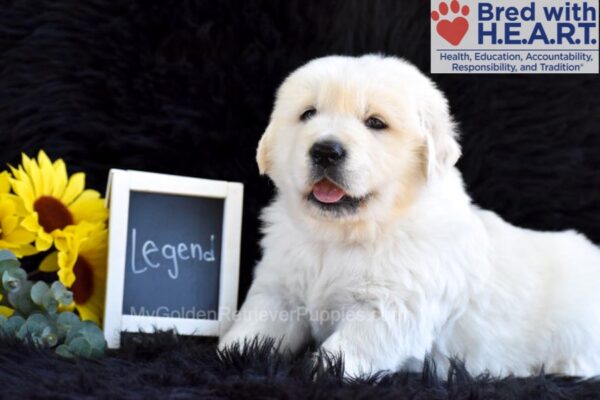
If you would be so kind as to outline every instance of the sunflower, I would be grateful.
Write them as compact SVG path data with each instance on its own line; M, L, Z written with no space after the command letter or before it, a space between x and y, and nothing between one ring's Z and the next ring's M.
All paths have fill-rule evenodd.
M21 199L14 195L10 194L9 174L3 171L0 175L0 249L7 249L11 251L18 257L23 257L37 253L37 249L30 244L36 239L36 233L24 227L23 224L25 218L28 214Z
M39 266L39 270L46 272L52 272L56 271L60 282L72 291L73 295L74 305L83 320L90 320L101 326L106 283L107 243L108 232L101 224L83 223L77 226L70 226L56 234L55 245L58 251L49 254Z
M77 225L84 221L105 224L108 214L106 207L98 192L93 190L85 190L85 173L76 173L68 177L64 161L60 158L52 163L44 151L39 151L37 159L31 159L22 153L22 164L15 168L11 167L13 178L9 180L14 192L22 201L29 215L24 219L23 226L29 230L37 233L35 240L35 246L38 251L45 251L51 247L55 237L68 226Z

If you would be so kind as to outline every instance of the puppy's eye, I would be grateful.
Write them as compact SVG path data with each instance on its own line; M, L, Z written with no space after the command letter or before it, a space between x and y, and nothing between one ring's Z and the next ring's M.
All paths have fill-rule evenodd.
M388 128L387 124L380 119L376 117L369 117L369 118L365 120L365 125L369 128L375 130L382 130Z
M300 119L302 121L306 121L313 117L316 113L316 109L312 107L306 110L301 114Z

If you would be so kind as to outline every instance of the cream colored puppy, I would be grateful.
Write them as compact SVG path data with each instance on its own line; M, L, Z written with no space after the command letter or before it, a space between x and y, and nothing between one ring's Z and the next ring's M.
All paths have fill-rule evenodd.
M514 227L493 212L481 210L471 202L455 164L460 154L456 132L443 94L413 66L400 59L370 55L362 57L328 57L314 60L291 74L280 87L270 123L256 151L260 172L268 175L279 189L273 203L262 212L264 256L256 268L254 281L237 320L221 340L221 347L259 335L281 340L281 350L298 351L312 336L324 351L344 353L346 375L352 376L384 370L395 371L431 354L444 375L449 357L463 358L469 371L524 375L538 372L542 366L549 372L590 376L600 374L600 250L583 236L573 231L557 233L540 232Z

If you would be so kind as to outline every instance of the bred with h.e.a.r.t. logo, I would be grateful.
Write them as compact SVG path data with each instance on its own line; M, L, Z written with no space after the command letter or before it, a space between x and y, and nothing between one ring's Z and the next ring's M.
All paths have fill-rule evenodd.
M489 0L476 2L452 0L449 5L444 1L432 0L431 23L431 73L598 73L598 0L572 1L542 0L526 3L516 0Z
M464 17L468 16L470 9L467 5L461 7L459 2L457 0L453 0L448 8L447 3L443 1L439 3L438 10L431 11L431 18L435 23L436 31L439 35L441 37L454 46L457 46L463 39L469 28L469 21Z

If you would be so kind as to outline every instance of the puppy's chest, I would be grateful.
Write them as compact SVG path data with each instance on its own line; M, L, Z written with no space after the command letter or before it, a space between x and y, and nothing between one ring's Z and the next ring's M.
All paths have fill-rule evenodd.
M356 304L363 302L374 288L385 284L386 278L379 277L377 265L371 254L361 249L349 249L323 246L323 247L307 249L301 256L292 262L293 268L287 276L289 292L307 312L313 336L317 341L321 341L331 334L337 324L353 310Z
M285 273L286 288L292 304L303 307L309 320L313 337L319 342L325 340L345 318L352 318L358 307L365 307L369 310L379 309L384 305L396 310L405 308L418 309L426 302L443 302L444 293L456 292L448 287L448 282L441 273L431 273L436 270L428 263L419 258L416 254L404 252L395 248L382 248L376 249L361 247L330 246L325 245L296 248L293 256L288 258L289 266ZM439 313L449 314L445 308ZM433 264L438 265L437 259Z

